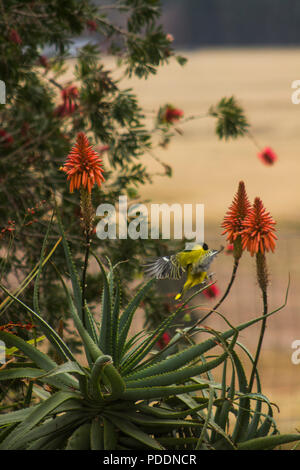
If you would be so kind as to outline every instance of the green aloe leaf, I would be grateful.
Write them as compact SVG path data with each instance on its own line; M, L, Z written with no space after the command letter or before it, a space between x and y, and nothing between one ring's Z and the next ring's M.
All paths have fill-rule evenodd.
M27 445L26 450L59 450L63 448L68 435L66 432L62 433L57 432L52 434L51 434L36 440L30 444Z
M89 450L90 448L90 431L91 423L84 423L75 430L68 440L67 447L66 445L66 450Z
M40 316L39 301L39 288L40 278L44 264L45 253L48 241L49 234L53 219L53 213L52 215L48 225L46 234L44 238L40 257L39 265L34 285L33 304L34 309Z
M261 413L262 405L263 401L269 402L268 401L264 395L262 400L258 399L256 402L255 412L254 413L250 424L248 427L248 431L245 440L248 440L255 437L257 432L257 430L261 417ZM242 344L238 342L237 341L237 345L245 352L248 357L250 361L252 366L253 366L254 362L254 360L251 354L246 347ZM255 372L256 378L257 389L259 396L261 393L261 387L260 378L257 370L257 368Z
M238 450L268 450L273 449L280 445L298 441L300 441L300 434L286 434L282 435L278 434L280 435L275 435L264 437L255 438L238 444L237 446Z
M215 420L216 424L220 426L221 429L225 430L226 426L229 422L229 414L230 410L234 407L232 402L234 398L235 394L235 378L236 374L234 366L232 367L231 380L230 386L228 392L224 394L224 383L222 386L222 393L224 401L219 409L219 413L216 413ZM215 442L217 435L215 432L212 437L212 442ZM226 387L226 381L225 384Z
M172 419L183 418L189 415L191 415L204 408L207 407L208 400L205 399L205 402L200 405L196 406L193 408L188 408L187 410L179 411L174 411L171 409L166 409L153 406L149 406L144 404L138 404L136 407L137 409L145 414L148 414L155 417L162 418L168 418Z
M38 407L40 405L34 405L29 408L25 408L20 410L14 411L0 415L0 426L6 425L14 423L18 423L23 421L32 413L33 409Z
M66 437L73 432L74 429L84 422L87 418L87 413L83 410L78 411L74 411L58 416L52 418L52 417L42 424L36 427L24 435L22 439L19 440L18 444L19 448L24 448L30 443L37 441L41 438L45 438L44 445L48 440L50 441L59 434L63 433ZM42 447L39 448L43 449Z
M62 373L75 373L81 375L86 375L83 368L78 366L77 362L69 361L56 367L52 370L46 373L45 372L43 376L39 376L43 378L50 377L52 377L58 375Z
M92 422L91 424L90 435L90 444L91 450L104 450L104 441L103 443L104 435L104 429L102 424L101 426L101 422L98 417L95 417Z
M140 370L131 373L127 375L127 378L133 379L143 378L149 375L154 375L160 373L162 366L167 370L174 370L190 362L196 357L204 354L215 347L216 347L216 340L214 339L209 339L199 344L192 346L188 349L170 356L162 361L155 363L155 355L152 359L153 365L149 365ZM261 316L230 329L220 335L223 341L228 340L232 336L265 318L265 316ZM284 305L266 315L269 316L274 314L284 307ZM186 329L187 334L189 329Z
M27 342L20 338L10 333L0 331L0 338L4 341L6 345L11 346L15 346L20 350L36 364L40 368L46 371L52 370L58 365L46 355ZM53 384L59 388L65 387L72 388L78 388L78 382L75 378L70 375L66 374L62 374L58 377L56 377L49 380L49 384Z
M201 422L189 419L184 420L182 419L170 419L164 418L152 417L148 415L143 415L142 413L130 412L126 412L118 413L109 411L109 414L134 423L146 428L152 428L156 431L159 429L166 428L170 430L176 430L180 428L184 428L203 427L203 423Z
M111 364L112 360L111 356L105 355L101 356L99 356L96 360L92 368L91 373L91 377L89 383L89 387L90 393L94 400L98 400L103 401L103 395L101 389L101 377L103 377L104 371L104 369L107 364Z
M104 425L103 432L104 450L115 450L117 446L118 436L117 430L116 429L113 423L108 419L104 417L103 422Z
M36 407L30 408L31 412L13 431L0 445L0 450L19 449L19 442L21 442L23 437L35 426L41 422L48 414L64 402L79 396L74 393L59 391L53 395L48 399L40 404Z
M122 399L127 400L139 400L146 399L167 397L173 395L175 395L207 388L210 386L206 383L201 384L186 385L172 386L151 387L147 388L127 388L122 395Z
M229 435L216 423L215 422L211 416L208 427L224 438L222 441L226 441L227 448L234 449L236 448ZM197 397L192 397L191 394L185 393L177 396L177 398L183 402L186 405L192 409L197 406L197 400L196 402ZM206 418L206 416L199 410L197 413L200 418L204 422ZM201 378L198 378L199 382L201 381ZM211 387L215 385L211 384L210 384Z
M95 325L89 313L86 309L82 304L82 291L80 282L78 274L73 260L71 251L67 241L64 229L61 220L58 208L56 205L56 210L58 223L65 255L70 276L71 280L75 306L77 311L78 316L81 322L83 322L86 326L87 331L90 337L93 338L95 331Z
M111 303L112 294L110 291L110 287L106 272L100 260L94 252L93 254L101 270L102 274L103 286L102 299L101 322L100 334L99 339L99 348L106 354L112 355L112 344L113 330L114 326L112 320L112 301Z
M201 434L196 445L195 450L197 450L201 449L209 423L211 421L212 415L212 411L214 399L214 389L210 387L209 390L209 398L207 412L204 423L202 426L202 429Z
M4 380L8 380L20 378L38 378L45 375L45 371L37 368L24 367L16 368L6 369L0 370L0 381Z
M38 337L27 341L28 344L35 345L40 342L44 340L46 338L43 334L43 336ZM6 348L6 352L5 350L6 356L13 356L17 351L18 353L18 348L14 347L10 348Z
M182 382L196 375L199 375L206 372L211 369L213 369L222 363L227 357L227 353L224 353L217 358L211 361L207 362L203 364L190 367L187 367L173 371L159 374L136 380L126 380L127 387L132 388L149 387L153 386L170 385Z
M239 385L239 390L242 395L239 401L239 408L235 426L233 431L232 438L235 443L244 440L247 434L251 413L250 400L247 396L248 388L247 380L245 372L241 362L235 351L232 351L232 355L238 379Z
M268 415L265 419L261 426L257 429L255 437L263 437L268 435L272 425L274 425L276 431L276 426L273 417L273 413L272 408L270 404L268 404Z
M82 294L80 282L78 274L74 263L69 245L67 240L65 234L59 211L56 205L56 210L57 218L60 234L62 238L62 242L66 260L68 269L70 275L74 296L75 304L81 320L83 315L82 308Z
M126 371L131 369L128 366L132 360L135 360L140 351L143 351L145 347L149 344L149 339L154 336L146 331L140 331L128 340L125 345L123 350L121 362L121 367L122 375L126 375Z
M95 343L99 342L98 341L97 325L91 312L86 301L85 300L84 313L85 311L85 316L87 323L87 328L88 332Z
M19 299L14 296L3 286L0 284L1 289L3 290L16 301L21 305L34 317L36 321L40 326L45 335L55 348L61 355L65 360L71 359L72 361L77 362L76 358L74 356L66 344L49 324L37 313L25 304Z
M121 299L120 284L117 280L116 284L115 295L113 303L112 318L112 326L113 324L112 333L112 355L114 364L115 364L117 368L119 364L118 361L119 356L118 351L118 341L119 319L120 313Z
M83 325L83 324L78 314L72 298L68 289L61 275L58 272L63 287L66 294L71 314L78 332L83 342L86 352L88 360L91 358L90 364L91 366L102 353L99 348Z
M16 290L13 293L15 297L19 297L20 294L24 291L37 275L39 269L40 263L38 262L28 275L20 284ZM15 301L9 296L7 296L0 304L0 317L6 310ZM61 236L47 255L44 260L42 264L45 265L49 260L62 240Z
M121 357L132 321L134 315L140 303L155 282L152 278L150 281L141 288L127 306L120 317L118 335L118 352L119 356L117 361L120 362Z
M159 339L167 329L173 322L175 318L179 315L184 308L187 302L186 300L175 312L165 319L154 332L145 339L129 358L126 362L122 363L122 374L125 375L129 372L133 370L135 366L137 366L135 370L139 371L146 368L144 363L141 362L148 354L152 349ZM160 352L155 355L155 362L160 362L162 352ZM194 293L190 298L194 297L195 295ZM201 288L200 292L203 290ZM147 364L147 361L144 362Z

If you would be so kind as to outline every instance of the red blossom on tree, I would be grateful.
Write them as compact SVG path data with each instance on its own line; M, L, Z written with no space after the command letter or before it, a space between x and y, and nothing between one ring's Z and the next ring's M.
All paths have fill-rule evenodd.
M210 299L211 298L216 298L220 293L220 291L216 284L214 284L209 286L202 292L205 296L206 297Z
M20 45L22 44L22 40L19 34L15 29L11 29L9 33L9 37L10 41L18 45Z
M157 344L158 348L162 350L163 348L169 344L171 338L169 334L166 331L157 342Z
M266 165L270 166L274 164L277 160L278 158L276 154L270 147L266 147L262 152L258 153L258 158Z
M38 60L39 64L43 66L46 70L47 69L50 67L49 62L46 56L42 55L40 55Z
M169 106L166 108L164 120L168 123L173 123L178 121L184 114L182 110L177 108L171 107L173 106Z
M169 42L173 42L174 40L174 36L170 33L169 32L166 36L166 38Z
M0 129L0 145L1 143L4 144L6 146L7 146L11 145L14 141L13 137L3 129Z
M77 105L76 100L78 97L78 90L76 86L70 86L61 90L61 94L63 101L63 103L61 104L55 109L54 114L57 116L61 117L65 117L70 115L75 112L78 107L78 103Z
M86 22L87 28L90 30L88 31L95 32L97 29L97 22L93 20L89 20Z

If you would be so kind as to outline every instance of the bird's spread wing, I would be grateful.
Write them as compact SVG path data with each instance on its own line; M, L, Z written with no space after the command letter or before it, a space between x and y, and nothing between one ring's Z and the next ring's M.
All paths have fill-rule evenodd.
M145 274L151 277L158 279L171 279L173 280L180 279L184 271L184 270L180 265L175 254L170 256L166 256L160 257L152 261L149 261L145 266Z
M201 259L197 262L192 264L192 273L195 274L205 271L206 272L209 268L211 263L217 254L221 252L224 249L221 246L220 250L208 250L205 256L200 258Z

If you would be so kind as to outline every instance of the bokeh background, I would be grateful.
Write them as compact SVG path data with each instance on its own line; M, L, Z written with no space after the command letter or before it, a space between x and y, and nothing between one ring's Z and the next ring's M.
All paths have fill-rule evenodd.
M153 185L142 189L142 196L158 203L205 203L205 237L208 244L217 247L226 240L221 235L220 224L240 181L244 181L250 198L260 197L277 222L278 240L276 253L267 255L271 282L269 296L271 310L283 304L290 274L291 281L287 306L268 320L260 363L263 392L280 407L275 416L281 431L293 432L300 427L300 365L294 365L291 360L293 340L300 339L300 196L300 163L299 158L300 136L300 107L292 103L292 82L300 78L299 62L300 52L300 3L295 0L243 0L243 5L237 0L202 0L165 0L163 20L166 32L173 35L176 49L189 59L183 68L174 63L160 70L157 75L146 82L138 80L130 81L146 110L152 111L166 101L183 110L186 117L203 114L222 97L234 95L246 111L258 148L247 138L226 142L217 140L214 131L214 120L209 118L197 119L178 126L183 132L183 136L178 134L166 150L156 151L156 155L173 168L173 178L168 179L157 176ZM222 306L221 311L234 325L261 314L260 294L256 281L254 260L247 254L242 257L237 280L229 297ZM221 255L215 262L213 269L220 291L224 291L231 274L232 260L231 256ZM258 149L271 146L278 155L278 160L273 167L264 166L257 156ZM250 350L255 351L260 327L253 327L239 338ZM205 323L215 328L224 328L224 323L215 315ZM155 174L161 170L158 165L148 154L145 159ZM205 301L206 305L213 305L214 301Z

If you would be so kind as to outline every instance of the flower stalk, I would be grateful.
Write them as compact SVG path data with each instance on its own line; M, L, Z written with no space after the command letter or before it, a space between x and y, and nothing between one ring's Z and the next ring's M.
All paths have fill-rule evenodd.
M77 136L76 144L72 149L68 156L65 165L60 169L67 174L67 178L70 182L70 191L72 193L76 189L80 190L81 223L85 238L85 255L81 281L82 291L82 314L83 324L85 327L85 308L86 286L86 279L88 264L91 242L91 235L93 230L94 218L95 214L92 202L91 192L94 185L100 186L104 180L102 166L102 161L98 154L93 149L84 133L80 132Z
M268 278L268 274L266 262L266 258L264 253L258 252L256 255L256 263L257 275L258 283L262 292L263 306L263 313L264 317L262 321L260 334L253 364L248 389L249 393L251 393L253 385L259 359L263 341L266 328L267 317L268 311L268 299L267 294Z
M256 255L256 262L257 280L262 293L263 305L263 317L260 334L248 387L249 394L251 392L259 359L263 341L266 328L266 324L268 311L268 303L267 290L269 282L268 271L266 261L265 253L269 251L274 252L277 238L275 234L275 222L268 211L267 212L260 198L256 197L252 208L248 215L244 221L244 229L241 233L242 243L242 248L248 250L252 256Z

